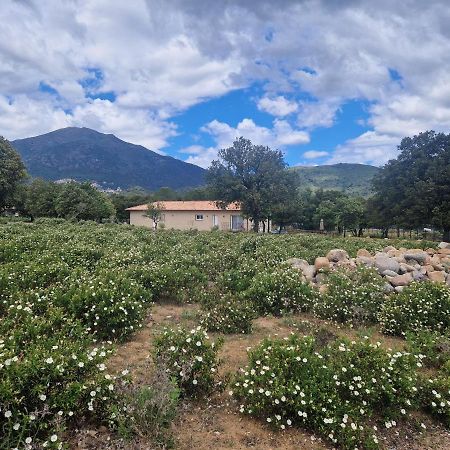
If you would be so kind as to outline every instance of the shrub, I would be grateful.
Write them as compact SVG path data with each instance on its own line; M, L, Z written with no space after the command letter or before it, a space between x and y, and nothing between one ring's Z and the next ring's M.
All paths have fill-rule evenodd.
M160 335L155 339L155 364L164 359L166 370L170 377L174 378L183 395L190 396L198 396L209 392L214 388L219 362L217 356L222 341L210 342L209 337L206 332L200 326L189 331L183 328L173 329L168 328Z
M437 332L422 330L416 333L409 331L406 335L409 350L413 353L421 356L422 361L425 366L438 368L446 364L450 359L450 340L449 336L444 336Z
M140 437L144 436L150 439L154 446L160 448L171 448L173 444L173 439L170 428L172 422L175 418L177 413L180 392L175 382L164 369L164 361L159 361L154 371L144 385L125 384L118 392L121 399L120 404L115 407L115 427L120 435L128 439L137 441L135 446L138 447Z
M421 399L423 408L428 412L444 423L446 427L450 427L450 374L440 373L437 377L425 379L422 384L421 393Z
M1 400L0 413L0 448L24 448L29 441L39 448L45 446L43 442L61 444L61 433L67 424L87 419L99 421L108 420L108 406L115 401L114 379L105 373L105 363L112 350L106 347L94 347L83 327L78 322L64 319L62 310L52 309L47 316L37 318L28 312L23 310L17 313L23 315L22 319L15 317L16 327L0 339L0 396Z
M215 304L210 306L203 314L200 325L210 332L219 332L228 334L237 333L247 334L252 332L252 320L255 318L254 305L245 300L240 298L235 298L230 295L225 295Z
M233 386L234 394L241 404L240 411L261 418L281 429L291 426L302 426L326 436L334 443L346 448L354 448L359 445L369 448L376 447L378 439L370 424L381 412L387 427L393 425L397 416L405 414L413 405L416 391L414 366L416 359L408 353L391 354L368 342L338 342L318 354L313 337L292 336L284 340L266 340L249 353L249 365L237 376Z
M55 292L55 304L63 307L71 314L82 321L87 326L88 330L100 339L124 340L130 334L135 331L141 326L151 299L150 293L133 280L128 278L122 274L117 273L101 273L92 278L87 276L73 281L66 287L59 289Z
M309 311L316 297L316 291L308 284L302 281L297 270L289 268L278 268L271 271L264 271L257 274L254 278L250 287L245 293L246 298L252 301L259 313L279 315L288 312Z
M384 302L379 315L379 320L384 333L405 336L408 331L417 332L421 330L429 330L438 332L443 334L449 329L450 323L450 288L442 284L427 282L413 283L405 288L402 292L397 295L392 296Z
M383 287L384 283L382 279L374 270L360 267L353 271L347 270L340 270L329 275L327 279L327 290L325 294L320 297L318 297L313 309L315 315L322 318L331 320L342 323L350 323L354 324L365 323L374 323L383 300Z

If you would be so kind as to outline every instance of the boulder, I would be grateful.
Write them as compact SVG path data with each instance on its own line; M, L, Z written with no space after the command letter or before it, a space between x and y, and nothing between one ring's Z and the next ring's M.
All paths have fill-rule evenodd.
M305 277L307 281L312 281L316 273L316 269L314 265L308 265L308 267L304 267L302 270L303 274Z
M388 246L384 248L383 251L384 253L388 253L389 251L398 250L394 247L392 246Z
M394 287L389 283L386 283L383 288L383 292L387 294L392 292L394 291Z
M323 273L317 273L315 277L315 280L316 282L319 286L325 284L327 279L327 274Z
M389 282L395 287L408 285L412 280L413 282L413 277L411 273L407 273L402 275L398 275L394 277L386 277Z
M331 249L326 256L327 259L332 262L337 262L350 259L348 254L345 250L339 249Z
M439 255L448 256L450 256L450 248L442 248L444 249L439 249L438 252Z
M374 264L380 274L387 270L394 271L392 272L398 273L400 266L398 262L394 259L387 256L380 256L382 255L375 257L375 261Z
M429 272L428 277L429 279L434 282L438 282L442 283L446 281L446 276L444 272L440 271Z
M321 269L325 269L330 267L330 261L325 257L317 257L315 260L315 261L314 265L317 271Z
M441 242L438 244L438 248L441 249L450 249L450 243L445 242Z
M395 272L390 270L386 270L382 272L381 275L385 276L396 277L398 274Z
M365 265L369 267L372 267L374 264L374 260L372 257L358 256L355 261L357 265Z
M432 265L426 265L424 266L423 266L426 271L427 274L436 270L435 269Z
M449 274L447 274L446 279L446 283L449 287L450 285L450 272Z
M426 252L422 251L418 252L408 252L404 254L404 257L406 261L411 261L413 260L420 264L425 264L429 258L429 256Z
M303 271L303 268L308 267L309 267L309 263L305 260L297 258L291 258L285 261L285 262L291 266L292 268Z
M394 288L397 293L398 293L402 292L405 286L397 286Z
M370 258L371 256L370 252L367 250L363 248L364 249L359 249L357 252L357 257L366 257Z
M409 272L413 272L415 270L414 267L405 263L400 263L399 266L400 266L399 271L400 275L401 274Z
M427 279L426 275L419 271L415 270L412 272L413 280L416 281L422 281L426 279Z

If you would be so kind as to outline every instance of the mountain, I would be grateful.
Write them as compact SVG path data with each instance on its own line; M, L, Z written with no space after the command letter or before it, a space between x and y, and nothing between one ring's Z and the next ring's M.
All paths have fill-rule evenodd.
M168 156L162 156L142 146L128 143L111 134L105 134L86 128L69 127L54 131L43 135L12 141L13 145L21 155L30 175L50 180L69 179L97 182L103 187L114 188L127 188L137 186L150 190L155 190L161 187L169 187L175 189L180 189L202 185L204 181L205 170L199 167Z
M292 167L291 170L295 171L299 174L301 187L309 188L316 190L321 188L325 190L336 190L343 191L348 194L364 196L369 196L372 191L371 181L374 176L380 169L374 166L361 164L339 163L339 164L316 166L300 166Z

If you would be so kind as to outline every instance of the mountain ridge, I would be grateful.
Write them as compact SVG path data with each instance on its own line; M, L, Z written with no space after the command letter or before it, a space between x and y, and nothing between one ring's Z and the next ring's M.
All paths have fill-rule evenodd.
M120 188L125 189L137 186L151 190L155 190L161 187L169 187L173 189L181 189L203 185L205 170L199 167L172 157L159 154L142 146L126 142L112 134L105 134L89 128L67 127L37 136L12 141L12 145L18 150L31 176L54 181L61 179L70 179L95 182L105 187Z

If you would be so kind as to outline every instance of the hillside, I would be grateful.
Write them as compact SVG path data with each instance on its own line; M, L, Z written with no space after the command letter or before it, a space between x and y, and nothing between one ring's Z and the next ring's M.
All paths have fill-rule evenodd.
M365 196L370 195L372 189L371 184L372 177L379 171L378 167L361 164L339 163L340 164L316 166L298 166L291 169L295 171L299 174L301 187L310 188L314 190L318 189L343 191L349 194Z
M79 181L94 181L105 187L118 188L126 188L138 186L151 190L155 190L163 186L175 189L198 186L203 183L205 170L199 167L171 157L160 155L144 147L125 142L111 134L105 134L86 128L79 128L71 127L54 131L40 136L12 141L13 145L21 155L30 175L43 178L49 180L72 179Z

